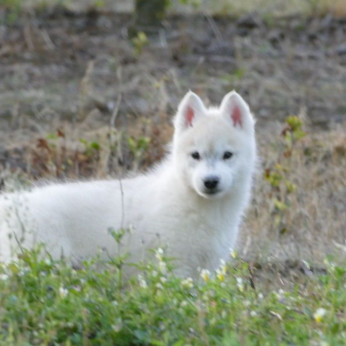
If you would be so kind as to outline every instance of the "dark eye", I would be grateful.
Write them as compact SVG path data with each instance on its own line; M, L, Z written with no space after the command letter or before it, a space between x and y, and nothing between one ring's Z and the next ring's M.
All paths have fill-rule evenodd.
M191 157L195 160L200 160L200 154L196 151L192 153L191 152Z
M233 155L233 153L228 151L226 151L223 156L224 161L225 160L230 159Z

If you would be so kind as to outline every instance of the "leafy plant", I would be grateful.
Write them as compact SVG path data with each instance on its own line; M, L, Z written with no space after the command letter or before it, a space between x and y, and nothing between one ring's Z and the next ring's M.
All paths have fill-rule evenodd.
M135 50L136 55L140 55L142 52L145 46L147 46L149 41L148 40L147 35L143 32L141 31L137 33L137 34L132 40L133 45Z
M81 138L80 141L85 147L85 154L88 156L92 156L99 152L101 149L101 145L96 141L90 141L90 142L83 138Z
M289 178L289 167L293 167L289 162L294 154L294 150L298 142L305 136L305 132L302 130L303 124L302 120L298 116L292 115L287 118L285 122L285 126L281 134L283 138L283 142L281 142L281 152L278 161L273 164L272 166L265 169L265 178L270 185L272 190L271 196L274 208L273 210L274 222L275 227L279 227L279 234L285 234L290 226L286 223L286 217L290 207L290 194L294 193L297 187Z
M151 140L150 138L145 136L141 136L137 139L131 136L130 135L127 139L130 151L134 158L134 162L135 170L137 169L144 154L148 149Z
M241 68L237 68L232 72L224 74L221 77L223 81L227 84L227 88L232 89L233 89L236 84L244 78L246 72L245 69Z
M4 8L6 10L4 18L5 23L9 24L13 24L18 18L19 13L22 9L22 5L23 1L21 0L0 0L0 8Z
M341 345L346 336L344 307L346 303L345 280L345 267L336 266L330 258L326 262L326 274L305 278L304 283L292 289L278 289L274 287L262 290L249 264L236 257L231 265L221 262L216 274L203 270L200 278L179 278L174 275L174 266L163 248L154 249L151 262L141 264L141 273L128 281L125 288L120 284L122 277L116 274L123 269L118 264L123 261L112 260L105 264L101 270L98 266L99 258L84 261L77 271L64 261L55 261L45 253L43 246L31 251L24 251L15 262L0 266L0 321L1 325L0 340L1 344L110 344L125 345L132 344L173 345L228 344L232 342L236 344L330 344ZM114 237L120 241L124 231Z
M101 146L98 141L88 141L83 138L79 139L80 145L75 144L73 147L69 148L65 137L65 133L61 129L46 136L37 139L36 147L32 149L31 157L33 169L35 169L36 174L42 177L48 174L59 177L73 176L76 172L87 172L94 169L100 159Z

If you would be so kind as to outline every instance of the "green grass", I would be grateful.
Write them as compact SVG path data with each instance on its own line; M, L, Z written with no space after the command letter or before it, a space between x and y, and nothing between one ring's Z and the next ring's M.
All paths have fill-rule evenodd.
M51 345L55 344L74 345L137 345L246 345L344 345L346 337L346 323L345 310L346 304L345 269L326 260L326 274L308 277L286 290L271 288L262 291L252 275L247 263L237 258L227 265L222 265L216 275L205 273L198 280L176 278L169 269L170 265L164 255L157 251L152 264L146 265L139 277L135 277L125 284L119 281L119 262L110 262L101 270L95 270L95 261L84 262L82 269L76 270L66 263L45 259L36 250L24 253L18 261L0 267L0 345Z

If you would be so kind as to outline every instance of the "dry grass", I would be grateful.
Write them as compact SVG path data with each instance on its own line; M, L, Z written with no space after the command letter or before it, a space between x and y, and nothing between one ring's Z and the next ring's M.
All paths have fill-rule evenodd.
M242 242L243 246L242 251L245 257L254 258L297 259L320 263L327 255L331 254L340 259L346 259L345 207L346 187L345 173L346 165L346 143L345 128L341 127L327 132L308 129L308 134L294 148L291 156L285 157L284 141L280 136L280 131L262 134L259 138L262 169L258 177L254 195L253 205L250 209L244 229ZM296 186L296 190L288 194L286 188L274 189L264 178L265 170L274 167L278 162L283 166L285 178ZM287 202L289 207L282 211L278 211L274 202L276 195Z
M227 0L229 1L222 0L218 0L211 2L205 0L201 0L201 8L211 13L225 13L237 16L255 12L265 16L284 16L301 15L305 16L318 15L323 15L327 13L331 13L334 15L342 17L346 14L346 3L342 0L308 0L304 1L298 0L292 0L288 1L282 0L275 1L269 0L245 0L241 1Z
M322 15L330 13L338 17L342 17L346 15L346 4L344 0L289 0L291 1L281 0L276 1L270 0L244 0L240 1L234 0L217 0L213 1L205 0L190 0L190 6L180 4L178 0L172 0L173 6L171 11L180 13L193 12L201 12L211 14L224 14L236 16L254 12L265 16L284 16L301 15L305 16ZM78 11L93 8L98 8L122 12L128 12L133 11L134 5L134 1L120 0L115 1L111 0L104 0L100 1L94 0L80 0L76 1L68 0L63 1L59 0L26 0L23 4L23 8L30 9L35 7L40 9L62 4L71 10Z

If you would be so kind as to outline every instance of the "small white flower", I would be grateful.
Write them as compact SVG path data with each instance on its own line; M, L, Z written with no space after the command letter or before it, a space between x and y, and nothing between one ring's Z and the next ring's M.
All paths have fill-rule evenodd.
M121 319L122 318L118 318L116 321L116 322L117 323L112 325L112 329L117 332L118 332L122 329L123 325L123 323Z
M157 283L156 286L156 287L158 290L162 290L163 288L162 284L161 283Z
M163 256L164 252L162 248L158 248L155 252L155 257L160 261L164 260L163 259Z
M1 280L6 281L8 279L8 275L6 274L1 274L0 277Z
M322 341L320 345L321 346L329 346L330 344L328 342L324 341Z
M60 286L59 290L59 294L61 298L65 298L68 294L68 290L62 286Z
M257 315L256 311L253 311L253 309L250 313L251 318L252 317L256 317Z
M161 261L159 263L159 267L160 271L162 274L166 274L167 272L167 266L165 262Z
M145 288L147 288L147 283L143 277L143 276L139 274L138 276L138 280L140 287Z
M188 288L192 288L193 286L193 279L190 277L187 278L181 281L182 286Z
M227 269L225 261L222 258L221 261L220 266L216 271L217 276L220 281L224 281L227 271Z
M244 288L243 279L238 277L236 279L237 282L237 286L240 292L243 292L244 290Z
M278 300L282 300L284 297L285 291L281 289L279 289L278 292L274 292L275 295Z
M245 300L244 302L244 306L247 307L249 307L251 303L250 302L249 300Z
M81 292L82 290L81 286L79 286L75 285L74 287L73 285L73 290L77 292Z
M335 264L331 262L330 261L329 259L325 258L323 262L324 262L324 263L328 268L330 271L334 271L335 269Z
M259 293L258 296L258 297L261 301L264 297L262 293Z
M210 279L210 271L206 269L202 269L200 274L202 278L205 282L208 282Z
M322 322L323 317L326 315L327 312L328 311L323 308L318 308L314 314L313 316L316 322L318 323Z
M45 264L50 265L52 264L52 262L50 258L47 258L44 260Z
M188 305L188 302L185 300L183 300L180 305L182 307L184 307Z
M232 248L230 248L230 254L233 259L235 259L237 256L237 252Z

